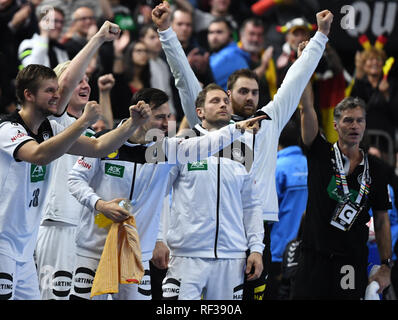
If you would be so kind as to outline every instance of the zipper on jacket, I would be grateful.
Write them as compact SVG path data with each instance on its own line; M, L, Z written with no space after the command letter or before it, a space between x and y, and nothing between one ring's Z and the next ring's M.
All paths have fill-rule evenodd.
M129 199L131 202L133 194L134 190L136 175L136 171L137 163L134 163L134 166L133 175L131 189Z
M214 252L215 258L219 258L217 256L217 244L218 240L219 224L219 219L220 199L220 176L221 164L220 166L221 160L221 156L218 157L217 174L217 197L216 216L216 231L214 247Z

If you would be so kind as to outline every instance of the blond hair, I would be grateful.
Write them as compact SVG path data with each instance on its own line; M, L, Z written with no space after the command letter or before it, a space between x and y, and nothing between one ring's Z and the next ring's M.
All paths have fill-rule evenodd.
M57 76L58 80L59 80L64 71L67 69L71 62L70 60L64 62L59 64L53 69Z

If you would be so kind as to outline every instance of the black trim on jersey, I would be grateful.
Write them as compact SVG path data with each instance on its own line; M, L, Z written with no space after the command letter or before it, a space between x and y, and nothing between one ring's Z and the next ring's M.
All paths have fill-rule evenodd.
M132 198L134 191L135 183L136 175L137 163L134 163L134 166L133 175L131 189L129 199L131 202Z
M151 163L146 160L146 154L148 147L144 145L139 144L131 146L129 146L125 144L124 144L117 150L117 154L116 156L112 158L106 157L101 158L101 160L124 161L135 163L143 164L147 163ZM102 131L95 134L96 139L97 138L110 131L112 131L108 129Z
M214 252L215 258L218 258L217 253L218 234L219 232L219 218L220 198L220 178L221 164L221 160L222 159L218 158L217 171L217 194L216 213L216 230L214 248Z
M38 134L34 134L30 129L25 123L20 115L18 110L17 110L11 114L7 115L6 115L0 119L0 123L6 122L17 123L23 126L27 132L29 137L32 137L37 143L41 143L45 141L44 137L43 137L45 133L48 133L48 138L50 138L54 136L54 135L50 122L47 118L42 122L38 130ZM18 145L14 151L13 155L14 159L18 162L22 162L21 161L15 157L16 153L16 151L25 143L29 141L25 141Z

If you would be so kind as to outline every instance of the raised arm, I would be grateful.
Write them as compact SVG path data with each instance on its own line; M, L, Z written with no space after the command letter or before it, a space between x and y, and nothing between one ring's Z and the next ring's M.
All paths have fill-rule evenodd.
M306 146L310 146L314 140L319 130L318 123L317 115L314 108L314 101L312 85L309 81L306 87L301 98L301 102L299 106L301 123L301 137L303 142Z
M111 90L114 86L115 80L112 74L105 74L98 78L99 98L99 102L101 109L101 113L106 123L108 129L113 129L113 114L112 110L110 94Z
M136 105L130 106L130 115L132 116L116 129L112 130L96 139L92 139L81 135L68 151L69 154L80 155L90 157L102 157L107 155L117 149L133 135L134 131L148 120L151 114L151 110L148 104L144 103L143 101L139 101Z
M120 29L119 26L108 21L106 21L99 30L73 59L68 67L58 80L60 96L58 108L58 114L62 114L64 111L69 101L74 90L83 77L91 59L103 43L107 41L112 41L118 37L120 33Z
M34 140L28 142L21 146L16 153L16 158L23 161L40 165L45 165L56 159L66 153L70 149L85 130L92 124L96 122L100 114L99 105L92 101L86 104L83 115L63 131L51 138L39 144Z
M328 40L327 36L329 33L333 17L332 13L325 9L324 11L317 13L318 30L303 51L301 55L289 69L280 88L279 88L272 101L263 108L263 111L270 115L273 120L278 121L279 132L280 133L298 106L299 100L303 92L306 85L310 79L318 64L324 52L326 44Z
M155 7L152 12L152 19L158 28L159 37L169 65L172 73L175 79L175 84L178 90L183 110L191 128L200 121L198 117L197 117L195 105L195 100L202 88L191 67L183 49L175 33L170 26L170 7L167 1L164 2Z

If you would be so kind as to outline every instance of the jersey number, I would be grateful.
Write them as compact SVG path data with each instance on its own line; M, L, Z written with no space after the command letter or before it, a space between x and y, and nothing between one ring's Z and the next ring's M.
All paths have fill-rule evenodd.
M29 205L29 207L37 207L38 205L39 200L38 198L40 193L40 189L38 188L34 190L32 196L33 197L30 202Z

